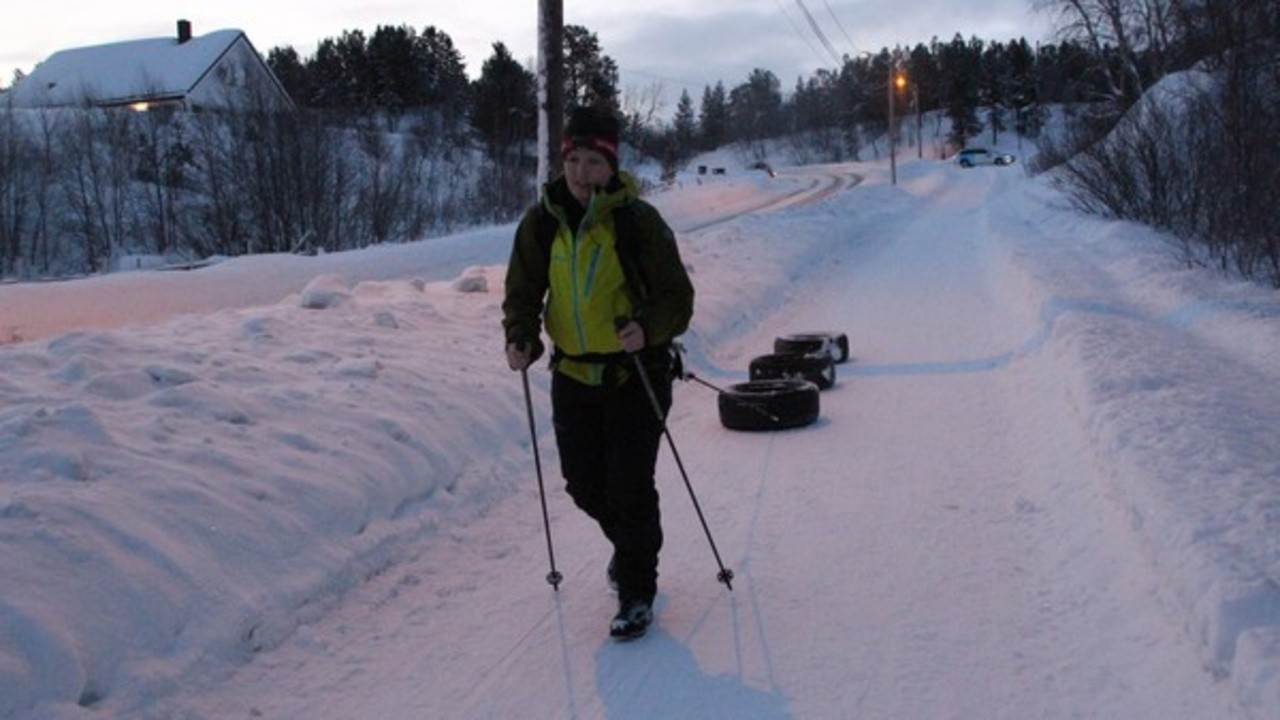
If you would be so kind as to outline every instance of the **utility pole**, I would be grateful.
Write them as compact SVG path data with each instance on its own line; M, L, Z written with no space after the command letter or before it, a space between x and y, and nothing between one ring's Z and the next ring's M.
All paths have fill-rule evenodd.
M922 123L921 110L919 104L919 96L918 77L917 80L913 85L913 105L916 117L916 138L918 153L918 159L922 159L923 155L922 128Z
M906 77L897 71L897 60L896 56L890 56L889 65L886 83L888 111L888 124L887 133L889 145L891 172L891 183L896 186L896 133L895 110L895 90L906 86Z
M905 88L907 81L906 76L897 70L897 56L890 56L888 71L886 82L888 113L888 123L887 134L888 138L891 170L891 184L896 185L896 142L897 138L895 116L895 91Z
M552 179L558 170L559 160L558 143L562 133L564 112L563 51L563 0L538 0L539 5L538 102L538 158L537 181L538 186Z

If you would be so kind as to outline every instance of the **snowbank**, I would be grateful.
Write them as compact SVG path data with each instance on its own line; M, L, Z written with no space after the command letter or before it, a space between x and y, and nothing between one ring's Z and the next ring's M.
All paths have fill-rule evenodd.
M1073 399L1093 441L1098 475L1109 480L1104 490L1122 507L1165 581L1168 594L1185 612L1189 633L1197 640L1206 668L1235 685L1243 705L1257 718L1280 716L1280 654L1275 653L1280 625L1280 450L1276 430L1280 423L1275 381L1280 377L1280 300L1263 289L1176 265L1161 235L1130 223L1076 218L1063 230L1077 242L1063 247L1061 236L1027 224L1027 206L1003 207L1029 231L1013 239L1013 264L1026 277L1024 290L1029 306L1040 308L1049 334L1047 351L1073 388ZM1053 203L1047 192L1040 201Z
M509 492L512 476L497 460L481 460L519 431L517 397L489 390L487 375L474 369L494 365L493 339L476 331L493 320L494 296L470 292L502 268L469 269L461 292L445 284L414 281L365 282L349 288L339 277L324 274L281 305L195 317L159 327L74 333L0 351L0 452L4 466L0 513L0 578L0 717L68 702L89 708L130 682L138 694L162 693L189 673L236 664L272 646L393 560L405 547L432 532L436 516L464 517Z

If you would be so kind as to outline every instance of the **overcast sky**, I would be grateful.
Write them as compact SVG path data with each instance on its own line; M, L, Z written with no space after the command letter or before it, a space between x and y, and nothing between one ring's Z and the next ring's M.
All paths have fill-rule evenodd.
M36 63L59 49L172 34L179 17L192 21L195 34L228 28L241 28L264 56L271 48L290 44L304 57L311 55L318 41L357 28L369 34L379 25L435 26L449 35L462 54L469 74L474 77L498 40L504 42L518 60L531 62L535 56L538 0L313 0L299 4L257 0L117 0L16 0L0 11L0 85L9 86L15 68L28 73ZM837 65L795 0L642 0L624 3L601 0L564 0L565 23L585 26L597 35L605 52L619 64L623 94L637 94L660 83L668 110L673 107L681 89L688 88L696 106L704 87L722 80L729 89L744 81L755 67L771 70L789 93L798 78ZM838 55L953 38L955 34L1004 41L1024 36L1031 43L1049 38L1049 18L1032 10L1032 0L914 0L911 4L889 0L801 0L826 40Z

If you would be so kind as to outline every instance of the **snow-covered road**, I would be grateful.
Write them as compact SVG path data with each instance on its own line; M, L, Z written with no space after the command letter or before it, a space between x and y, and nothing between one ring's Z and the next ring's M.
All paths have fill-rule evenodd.
M640 642L618 645L605 636L614 601L603 580L609 549L560 491L542 369L532 374L559 569L566 575L559 593L543 582L548 563L518 380L501 365L495 324L507 228L422 245L403 278L429 273L488 277L488 292L457 293L444 283L412 284L370 260L351 299L314 310L297 303L190 318L139 334L174 338L176 347L153 362L186 369L204 396L165 408L235 407L234 434L208 420L202 493L238 492L255 454L278 452L241 430L287 434L289 447L324 456L330 424L389 426L396 442L347 431L334 458L369 458L359 478L253 477L256 508L283 508L315 491L368 504L354 533L318 501L281 522L279 560L236 544L212 558L208 570L253 559L249 585L232 587L245 604L235 653L192 645L184 629L171 645L109 645L99 654L124 660L116 676L99 670L90 700L46 696L31 717L256 718L612 718L1010 718L1263 718L1280 706L1280 595L1264 576L1275 569L1280 442L1264 428L1280 426L1280 301L1266 291L1173 267L1149 232L1055 209L1052 193L1014 168L965 171L942 163L906 162L894 188L875 164L788 171L781 196L803 187L814 202L785 201L762 214L735 215L760 203L769 185L691 186L656 199L673 221L700 297L688 343L691 369L712 383L734 383L779 334L818 330L848 333L853 357L822 397L822 418L808 429L758 434L723 430L710 389L679 384L670 427L723 559L737 573L732 592L717 582L715 562L669 451L660 462L666 537L655 628ZM0 431L59 403L98 407L77 393L105 368L65 357L72 339L0 348L0 368L18 373L0 381ZM169 457L140 408L138 432L78 433L86 455L117 441L139 456ZM38 512L37 491L15 485L0 508L0 528ZM131 539L131 551L189 560L181 539ZM38 432L9 444L15 468L38 467ZM260 531L251 516L200 517L229 531ZM106 333L99 347L131 344L128 329ZM191 356L228 342L212 364ZM295 569L332 565L327 581ZM98 502L122 479L104 473ZM53 622L48 635L74 634Z
M671 427L738 585L732 595L715 583L714 561L672 464L664 469L668 541L658 631L636 646L611 646L602 634L612 603L600 576L607 552L591 529L562 508L554 523L569 570L559 595L529 582L540 559L531 498L526 494L487 516L461 546L494 547L494 536L521 547L473 555L473 564L490 568L442 608L438 587L404 580L430 573L431 557L363 596L394 597L381 613L359 604L303 632L314 636L240 676L250 685L236 709L271 716L557 718L825 718L1234 717L1229 694L1203 668L1171 611L1159 601L1159 582L1120 510L1106 500L1065 382L1042 354L1013 352L1039 331L1009 282L1003 227L992 227L987 205L1005 177L990 172L952 185L944 174L921 178L908 191L919 193L911 212L852 229L792 282L787 298L702 372L727 378L781 334L809 329L843 330L851 336L855 363L841 368L842 382L823 396L823 420L810 430L760 436L722 432L703 388L685 387ZM469 622L449 622L471 607L490 609ZM316 648L338 650L337 663L317 659ZM757 220L780 233L789 221ZM433 605L442 617L426 622L422 610ZM359 627L372 619L377 628L365 638ZM228 701L220 688L209 711Z

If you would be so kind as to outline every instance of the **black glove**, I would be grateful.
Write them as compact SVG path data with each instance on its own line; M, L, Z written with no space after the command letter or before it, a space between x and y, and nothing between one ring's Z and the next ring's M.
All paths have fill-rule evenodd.
M531 340L515 340L507 344L506 352L509 366L514 370L523 370L537 361L546 349L539 339L535 338Z
M545 347L542 341L537 338L530 340L516 341L517 348L523 352L527 352L530 358L530 364L536 363L541 358L545 351Z

